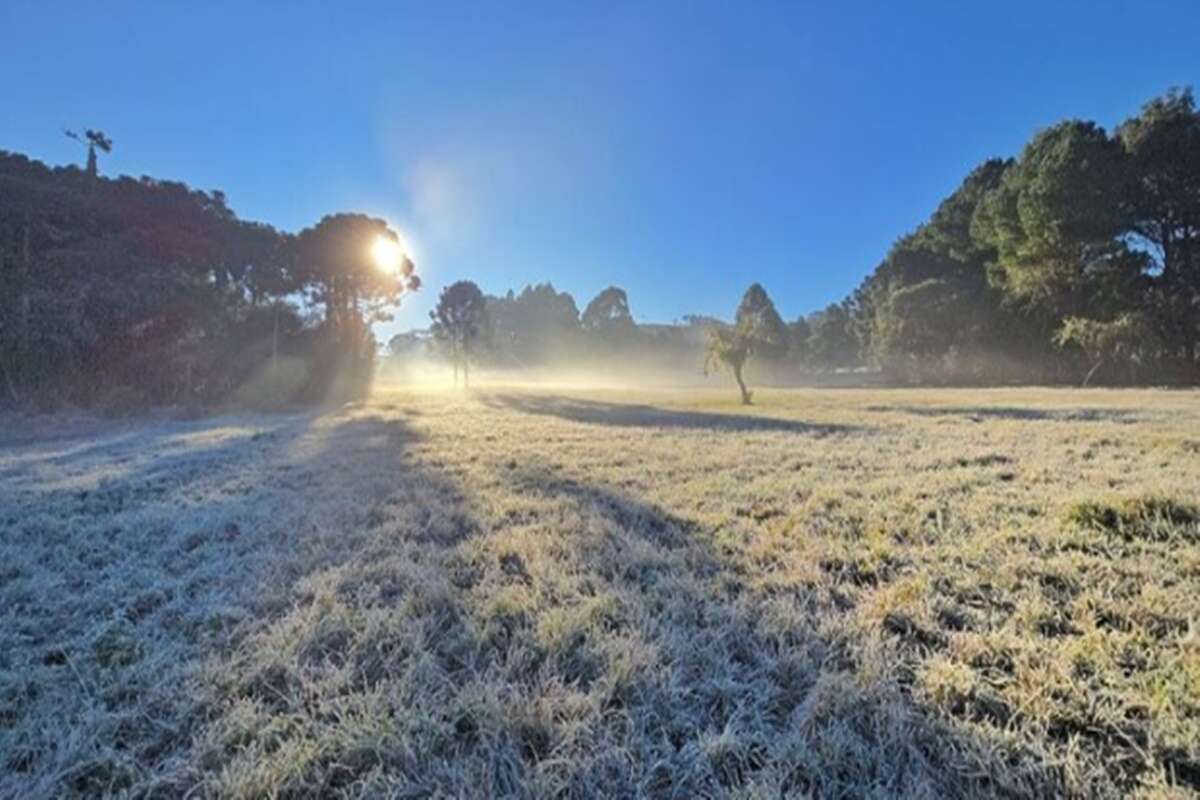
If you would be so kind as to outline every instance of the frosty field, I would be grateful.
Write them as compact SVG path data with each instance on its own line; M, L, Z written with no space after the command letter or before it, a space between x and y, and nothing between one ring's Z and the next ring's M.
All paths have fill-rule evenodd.
M491 387L474 393L386 391L364 405L319 413L144 422L0 417L0 797L490 797L1191 796L1200 781L1200 393L1132 390L759 390L754 408L742 409L731 390L618 392Z

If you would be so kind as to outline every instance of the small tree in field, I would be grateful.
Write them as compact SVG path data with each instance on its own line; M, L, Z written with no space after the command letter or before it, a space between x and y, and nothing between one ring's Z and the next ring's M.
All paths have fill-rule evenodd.
M1055 342L1061 347L1073 344L1080 346L1091 365L1081 385L1087 387L1095 373L1105 364L1111 361L1127 361L1131 367L1138 361L1141 351L1154 345L1154 335L1144 317L1137 313L1125 313L1110 321L1102 321L1080 317L1067 317L1055 336Z
M750 405L752 401L752 393L747 389L742 374L745 364L753 350L753 341L747 330L740 325L728 326L722 324L708 329L706 355L704 371L706 375L720 368L727 368L735 379L739 388L743 405Z
M751 405L752 393L746 387L743 376L743 370L748 360L755 354L777 354L786 348L788 332L772 302L759 284L753 284L746 292L737 310L735 322L731 327L720 323L708 328L705 367L705 374L722 367L728 369L733 376L739 388L743 405Z
M431 328L433 335L449 352L454 368L454 380L457 387L460 364L462 369L464 386L469 387L469 362L472 345L487 331L487 314L485 297L477 285L470 281L459 281L443 289L437 307L429 313L433 324Z

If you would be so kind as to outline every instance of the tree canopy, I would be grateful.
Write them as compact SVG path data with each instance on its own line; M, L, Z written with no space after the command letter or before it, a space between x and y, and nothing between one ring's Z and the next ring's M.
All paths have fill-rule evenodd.
M0 152L0 369L1 396L9 402L104 404L110 395L126 406L163 403L208 404L224 401L279 355L304 362L301 384L274 392L282 401L325 397L345 353L330 340L353 328L360 358L374 358L368 324L419 284L410 262L390 276L368 267L362 248L367 236L395 236L382 221L356 215L335 215L297 237L236 216L220 191L202 192L180 183L149 178L103 178L73 167L52 168L22 156ZM325 309L320 325L304 321L311 302Z
M589 302L582 315L581 321L582 327L586 330L605 333L615 333L626 332L633 328L634 324L625 290L615 286L609 286Z
M436 339L444 343L453 363L456 384L461 367L465 385L469 385L469 364L474 344L489 333L489 320L486 300L480 288L472 281L462 280L449 285L441 292L437 306L429 313L432 321L431 331Z

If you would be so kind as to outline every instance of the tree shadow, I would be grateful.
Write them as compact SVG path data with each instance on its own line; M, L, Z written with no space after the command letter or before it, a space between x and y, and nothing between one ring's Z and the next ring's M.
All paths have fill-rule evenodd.
M0 494L0 682L0 796L102 796L117 791L182 796L210 784L219 771L197 770L213 753L204 748L209 722L221 723L230 702L278 702L276 677L301 675L303 663L251 665L242 684L214 685L258 653L246 644L269 636L296 609L317 605L307 585L335 575L352 562L386 557L377 529L387 520L389 501L403 507L435 499L450 507L464 503L456 487L415 467L407 452L420 438L405 420L366 413L216 419L146 426L132 433L57 454L37 473L27 463L19 481L4 481ZM414 535L443 545L474 530L453 516L415 527ZM9 691L26 683L38 689L29 695Z
M154 421L117 433L103 425L88 432L81 430L48 446L39 440L0 457L0 476L8 480L10 488L23 486L37 490L57 488L86 493L114 488L121 493L185 488L188 484L213 478L222 471L236 470L245 462L270 451L272 443L287 441L303 434L317 417L313 413L286 415L241 415L216 417L198 421Z
M957 416L976 421L992 418L1028 421L1089 422L1116 422L1130 425L1142 419L1140 413L1133 409L1087 408L1042 409L1026 407L985 406L923 406L901 405L872 405L864 408L868 411L878 413L898 413L926 417L938 417Z
M425 443L410 421L367 409L280 420L248 435L217 436L225 420L145 434L146 442L202 444L202 451L149 458L112 479L96 505L61 491L21 497L34 522L0 531L0 544L29 551L17 580L56 600L39 608L0 604L0 673L24 671L38 681L40 698L8 715L41 714L30 741L12 735L0 795L104 794L117 785L132 794L255 795L724 796L753 787L773 796L971 796L1056 794L1051 777L1007 769L991 746L934 718L895 681L864 680L863 672L891 672L882 660L827 628L829 610L815 608L801 590L768 597L711 527L614 488L545 466L514 467L496 476L506 504L471 497L436 457L412 452ZM511 550L525 535L554 553L540 568L572 573L581 591L525 608L530 593L551 592ZM570 514L520 507L520 498L561 503ZM72 546L82 551L77 562L60 557ZM0 571L0 593L13 581ZM587 617L577 630L562 622ZM145 491L166 481L169 492Z
M630 785L605 788L640 796L720 796L757 789L773 796L855 797L864 795L949 797L1048 796L1063 792L1055 771L1026 752L1018 769L998 744L943 719L912 696L910 682L889 662L890 651L852 640L829 619L843 610L815 607L804 590L781 594L754 588L744 565L731 557L717 530L615 489L536 465L508 473L513 492L574 504L585 519L595 514L601 522L563 544L577 556L573 566L597 595L620 597L632 650L655 654L656 659L608 690L603 707L634 728L622 742L637 764L652 765ZM621 613L607 625L620 626Z
M491 407L553 417L578 423L624 427L671 428L725 432L778 432L803 434L817 436L854 432L857 427L840 424L820 424L754 415L672 410L643 404L616 403L582 399L559 395L525 394L492 394L481 396L482 401Z

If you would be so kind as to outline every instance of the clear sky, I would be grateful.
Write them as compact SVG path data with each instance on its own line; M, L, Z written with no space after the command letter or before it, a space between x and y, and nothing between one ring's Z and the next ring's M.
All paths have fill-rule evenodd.
M62 135L63 126L101 128L116 142L101 171L178 179L202 189L223 189L239 215L295 231L335 211L365 211L388 218L409 239L428 287L402 309L398 326L422 325L441 285L469 277L491 293L546 279L574 294L580 306L608 283L624 286L639 320L668 321L690 312L729 316L746 284L760 280L788 319L841 298L981 160L1015 153L1034 131L1065 117L1085 117L1111 127L1168 86L1200 83L1200 2L701 3L637 2L368 3L238 2L61 3L0 0L0 146L57 164L83 160L82 148Z

